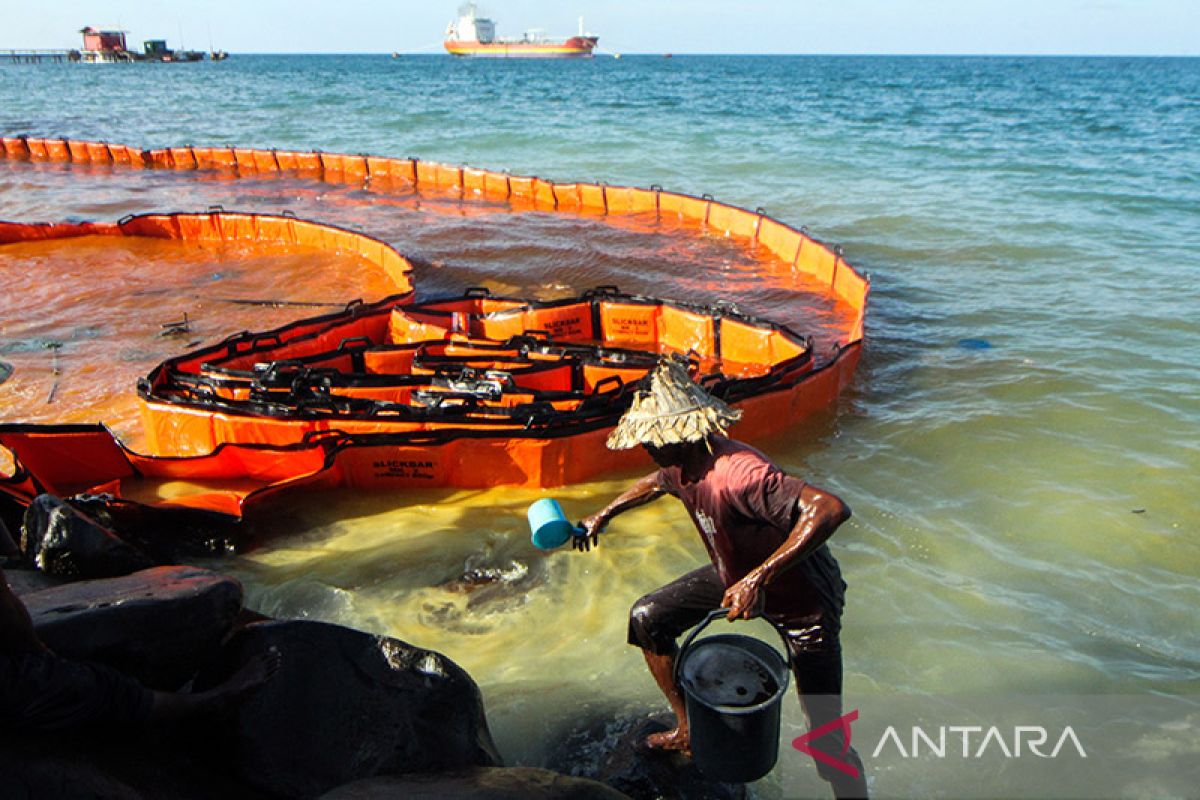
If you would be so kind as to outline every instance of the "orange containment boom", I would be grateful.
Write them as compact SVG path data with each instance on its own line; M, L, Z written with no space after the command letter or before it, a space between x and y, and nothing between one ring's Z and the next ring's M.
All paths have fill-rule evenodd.
M12 451L18 470L0 486L18 498L38 488L114 487L133 480L249 481L245 486L198 494L197 506L232 516L249 500L294 485L386 488L515 485L542 488L576 482L645 459L638 451L609 452L603 441L630 399L632 388L660 356L671 353L690 360L696 379L747 412L737 428L738 438L761 439L832 403L854 373L861 349L869 284L835 249L758 211L664 190L560 182L410 159L238 148L187 147L146 150L104 143L17 137L0 139L0 157L19 160L111 165L115 168L215 171L237 178L276 172L336 184L455 197L462 203L507 204L510 210L602 216L648 215L774 255L773 259L754 258L764 272L804 276L850 313L850 323L823 360L815 358L809 341L784 328L728 310L621 294L610 288L547 304L481 293L411 305L410 262L383 242L361 234L296 218L231 213L147 215L110 224L32 225L0 223L0 243L100 234L288 242L361 255L388 272L397 294L373 304L352 303L341 313L303 320L264 333L240 335L162 364L139 386L151 455L128 452L102 427L0 425L0 444ZM154 501L186 506L189 500Z
M722 203L707 195L700 197L666 191L659 187L643 188L584 183L557 183L539 178L407 158L223 147L181 147L147 150L111 143L27 137L0 137L0 159L106 165L116 168L216 171L233 178L252 178L265 174L288 174L331 184L370 187L373 192L401 191L439 194L458 198L464 203L506 203L515 211L615 216L647 214L695 226L702 233L727 237L771 252L779 261L768 269L806 274L853 310L853 323L838 345L850 346L863 340L869 281L843 259L841 251L771 217L760 209L753 211Z
M240 520L245 504L302 486L334 486L331 449L321 444L304 444L292 447L227 446L198 458L147 457L130 451L103 425L36 425L0 424L0 445L11 453L15 468L12 475L0 478L0 492L25 506L42 492L64 497L80 494L105 494L122 501L167 509L207 513L219 518ZM180 482L192 484L189 491L161 499L151 499L157 488Z
M360 233L291 216L211 211L207 213L182 213L130 215L114 223L97 222L32 224L0 221L0 244L73 238L88 236L121 236L204 242L237 242L276 243L359 256L381 269L405 299L411 297L413 288L410 277L412 266L409 260L385 242Z

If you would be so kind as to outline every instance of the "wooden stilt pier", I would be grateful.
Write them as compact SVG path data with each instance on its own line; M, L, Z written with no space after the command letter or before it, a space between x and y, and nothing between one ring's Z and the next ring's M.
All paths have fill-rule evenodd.
M61 63L80 60L78 51L66 50L32 49L27 50L5 49L0 49L0 62L13 63L37 63L52 62Z

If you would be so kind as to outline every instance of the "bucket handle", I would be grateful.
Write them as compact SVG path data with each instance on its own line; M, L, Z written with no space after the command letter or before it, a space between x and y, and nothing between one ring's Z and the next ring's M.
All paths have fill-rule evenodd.
M717 619L728 616L729 608L719 608L708 612L704 620L695 627L687 636L676 654L674 672L675 684L679 685L681 677L681 666L684 661L684 655L701 632L710 624ZM784 655L789 671L792 667L791 649L787 646L787 640L782 631L769 621L764 619L779 634L784 644Z

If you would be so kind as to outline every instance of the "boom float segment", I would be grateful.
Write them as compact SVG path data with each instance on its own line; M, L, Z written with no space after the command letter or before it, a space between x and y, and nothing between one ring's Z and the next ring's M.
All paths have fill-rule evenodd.
M349 230L287 216L222 212L147 214L126 217L115 223L98 222L29 224L0 221L0 244L94 236L135 237L205 242L242 242L275 243L359 256L381 269L390 279L398 293L405 299L411 298L413 291L411 279L412 263L384 241Z
M869 282L828 245L763 213L721 203L710 196L695 197L652 187L648 189L583 183L556 183L538 178L406 158L222 147L184 147L144 150L110 143L24 137L0 137L0 154L7 159L114 165L132 168L191 170L219 170L238 177L252 177L261 173L285 173L335 184L365 186L378 190L437 192L458 196L466 203L474 200L507 204L515 211L527 210L613 216L653 213L767 249L785 268L810 276L853 311L853 324L838 343L841 348L862 342Z

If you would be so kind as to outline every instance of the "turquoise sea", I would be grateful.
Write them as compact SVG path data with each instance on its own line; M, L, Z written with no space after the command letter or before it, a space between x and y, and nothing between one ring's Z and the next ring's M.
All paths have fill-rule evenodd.
M549 178L663 187L755 208L845 247L846 259L873 278L866 344L855 382L835 409L762 446L785 466L844 496L855 514L831 542L850 586L843 638L847 699L903 694L1183 696L1200 694L1200 151L1200 59L879 57L628 57L565 62L472 62L432 56L234 56L225 62L184 65L0 65L0 135L71 137L150 147L207 144L411 156ZM656 709L658 696L638 654L624 644L624 611L640 594L702 562L704 553L682 510L664 500L621 520L597 553L538 556L528 545L521 512L534 493L500 492L298 500L282 521L261 521L261 548L224 564L246 583L249 603L275 615L325 619L393 635L446 652L480 681L500 748L511 763L536 764L583 719ZM484 231L499 245L481 249L469 225L409 207L397 218L381 207L351 221L427 261L418 285L457 290L484 274L528 290L548 271L574 289L606 282L688 294L687 253L662 259L595 232L533 219ZM348 222L344 197L277 186L182 180L158 173L84 170L0 161L0 220L46 221L167 210L296 208L301 215ZM876 790L884 796L982 796L971 764L950 765L934 775L904 768L876 774ZM441 587L447 578L478 568L506 571L514 588L498 602L471 605ZM825 790L806 759L784 752L788 763L756 787L762 797L822 796ZM621 489L618 478L562 492L568 511L582 515ZM1111 795L1182 796L1139 774ZM788 698L784 730L801 731L798 705ZM718 243L696 259L723 259Z

